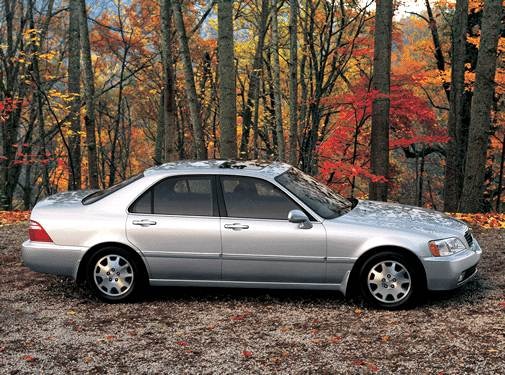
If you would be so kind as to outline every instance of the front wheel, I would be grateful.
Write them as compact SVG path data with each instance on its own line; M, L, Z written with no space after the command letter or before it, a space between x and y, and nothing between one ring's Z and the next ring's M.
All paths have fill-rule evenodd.
M142 276L139 268L134 259L129 252L123 249L110 247L99 250L90 260L87 269L87 277L88 285L98 297L107 302L121 302L132 298L137 292L141 285Z
M400 254L393 252L381 252L370 257L363 265L360 272L360 287L363 297L370 303L376 306L389 309L396 309L406 307L412 303L420 291L421 285L419 281L419 276L415 265L406 257Z

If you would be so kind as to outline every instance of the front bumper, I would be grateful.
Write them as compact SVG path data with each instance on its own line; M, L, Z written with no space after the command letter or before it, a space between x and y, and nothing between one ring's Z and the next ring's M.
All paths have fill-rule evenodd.
M23 263L33 271L71 277L76 278L80 261L87 248L80 247L55 245L54 243L34 242L27 240L22 245L22 257Z
M427 286L428 290L449 290L454 289L464 284L473 278L477 272L477 266L481 257L482 251L476 239L474 239L472 247L459 253L445 257L427 257L422 260L425 269L427 280Z

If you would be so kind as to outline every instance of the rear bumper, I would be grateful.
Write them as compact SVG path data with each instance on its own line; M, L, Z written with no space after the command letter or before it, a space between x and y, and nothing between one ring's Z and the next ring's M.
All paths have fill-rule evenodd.
M64 246L56 245L52 243L34 242L27 240L22 245L22 257L23 263L33 271L71 277L75 279L77 275L80 261L86 250L84 247Z
M427 288L430 290L449 290L454 289L464 284L473 278L477 272L477 265L480 260L482 251L477 241L475 239L471 248L454 255L445 257L429 257L422 259L423 264L426 272L427 280Z

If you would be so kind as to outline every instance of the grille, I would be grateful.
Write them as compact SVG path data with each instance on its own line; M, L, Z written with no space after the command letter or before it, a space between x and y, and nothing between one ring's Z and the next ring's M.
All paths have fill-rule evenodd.
M473 237L469 229L465 234L465 236L464 234L465 239L470 247L473 245Z

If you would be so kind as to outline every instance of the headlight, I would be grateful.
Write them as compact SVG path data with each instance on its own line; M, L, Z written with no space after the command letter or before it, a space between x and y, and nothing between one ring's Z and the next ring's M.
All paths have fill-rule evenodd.
M455 254L461 251L465 250L465 246L461 240L457 238L448 238L446 239L429 241L429 248L432 255L438 257L443 256L447 256Z

